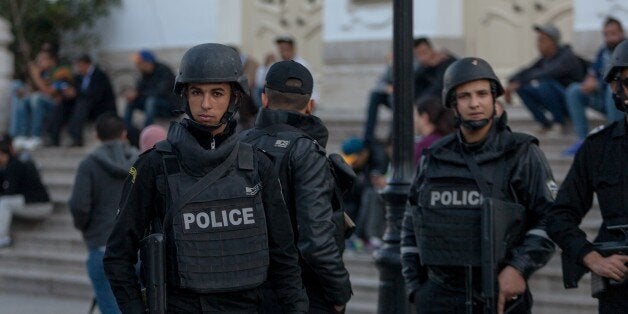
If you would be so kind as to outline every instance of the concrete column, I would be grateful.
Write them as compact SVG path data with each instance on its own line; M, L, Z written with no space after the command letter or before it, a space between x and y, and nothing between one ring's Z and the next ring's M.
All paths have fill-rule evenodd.
M14 59L12 54L9 48L9 44L14 40L10 30L10 24L0 17L0 132L4 133L8 129L10 112L9 103L11 84L13 71Z

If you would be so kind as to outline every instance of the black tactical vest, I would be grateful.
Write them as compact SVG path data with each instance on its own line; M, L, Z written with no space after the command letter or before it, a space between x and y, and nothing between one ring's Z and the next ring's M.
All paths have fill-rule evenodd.
M414 226L421 258L423 264L437 266L481 266L481 209L484 197L462 155L458 154L448 154L446 158L440 159L432 155L423 171L424 180L419 188L419 197L418 204L414 219ZM524 134L512 133L513 143L520 143L506 151L499 152L495 151L492 159L484 161L489 165L481 169L491 192L490 197L506 201L516 201L516 197L512 191L509 184L508 175L515 166L513 161L517 160L517 154L531 142L530 136ZM494 189L493 184L501 185ZM517 234L512 237L517 238L521 234ZM512 230L517 233L522 230Z
M165 141L157 144L157 149L163 156L167 179L170 203L165 216L164 230L166 235L166 246L173 246L176 253L176 267L169 267L169 282L178 282L177 287L201 293L221 292L243 290L258 286L265 281L269 263L268 241L266 219L261 197L261 181L259 177L252 147L244 143L239 143L239 149L236 160L223 175L182 206L173 206L182 195L198 182L201 178L188 175L182 171L170 144Z
M481 225L480 220L483 197L469 170L464 165L458 166L451 165L443 166L436 160L432 160L424 173L425 179L419 190L419 210L415 219L415 234L417 235L421 259L425 265L447 265L452 266L463 265L480 266L481 256Z

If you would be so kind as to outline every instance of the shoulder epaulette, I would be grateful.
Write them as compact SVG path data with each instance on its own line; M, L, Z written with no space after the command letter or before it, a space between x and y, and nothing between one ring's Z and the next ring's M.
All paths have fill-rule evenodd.
M171 144L166 140L161 140L163 141L160 141L155 144L155 148L158 152L165 153L173 153L173 148Z

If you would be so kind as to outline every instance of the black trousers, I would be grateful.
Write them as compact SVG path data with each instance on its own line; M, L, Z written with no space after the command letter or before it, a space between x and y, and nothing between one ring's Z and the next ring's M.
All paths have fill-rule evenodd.
M456 291L447 289L429 279L421 287L415 295L415 302L417 313L426 314L454 313L459 314L463 314L467 313L466 308L466 299L464 291ZM516 300L507 302L505 308L505 313L527 314L531 313L532 301L532 297L528 289L525 294ZM480 314L484 313L484 306L482 300L478 299L474 299L473 304L473 314Z
M192 314L209 313L257 313L262 299L260 288L255 288L244 291L203 294L199 294L182 290L168 291L167 302L167 313L188 313Z
M51 111L47 116L46 123L45 121L46 130L51 142L50 144L57 147L60 143L61 130L68 122L70 116L75 106L75 101L63 101L55 105Z
M601 314L619 314L628 313L628 289L622 290L616 290L610 291L606 293L598 299L598 312Z

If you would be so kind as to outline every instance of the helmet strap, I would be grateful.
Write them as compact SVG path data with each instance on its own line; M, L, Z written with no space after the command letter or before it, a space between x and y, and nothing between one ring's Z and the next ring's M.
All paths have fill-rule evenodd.
M229 105L226 111L221 118L218 124L212 125L205 125L197 122L194 118L192 114L190 109L189 102L185 99L185 112L188 116L190 121L196 128L203 129L207 131L211 132L230 122L238 111L240 104L241 97L240 92L235 85L236 84L231 83L232 91L229 102Z
M628 114L628 97L625 92L621 81L621 77L622 76L618 75L615 78L616 88L616 92L613 93L612 97L614 102L617 109L625 113L626 114Z
M496 100L493 95L493 112L489 119L487 118L479 120L465 120L461 118L461 116L456 107L455 112L454 122L456 127L463 127L468 130L472 131L476 131L481 129L487 125L488 125L490 121L494 120L496 113Z

